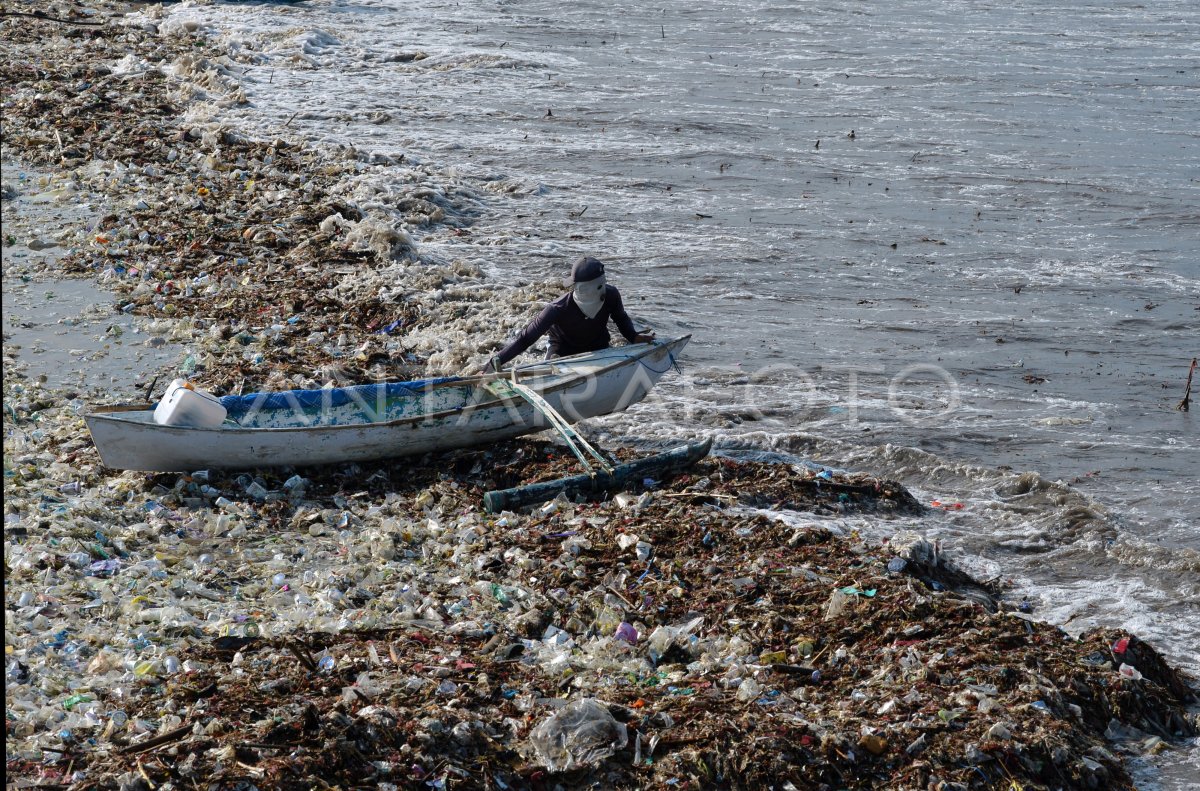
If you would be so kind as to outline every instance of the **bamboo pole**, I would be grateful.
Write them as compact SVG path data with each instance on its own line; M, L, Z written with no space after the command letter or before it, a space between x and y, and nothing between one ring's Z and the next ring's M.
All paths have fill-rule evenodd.
M1176 408L1181 411L1187 412L1190 408L1190 395L1192 384L1193 375L1197 366L1197 358L1192 359L1187 378L1184 397L1179 403Z

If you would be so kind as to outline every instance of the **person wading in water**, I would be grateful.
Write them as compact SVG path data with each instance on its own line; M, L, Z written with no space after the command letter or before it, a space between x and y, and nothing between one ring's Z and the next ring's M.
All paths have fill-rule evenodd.
M629 343L652 342L654 333L639 333L624 308L618 288L607 284L603 262L593 257L583 257L575 264L569 277L563 281L570 291L546 305L536 318L484 365L484 371L497 371L548 333L549 337L548 359L604 349L610 346L611 339L608 327L610 319Z

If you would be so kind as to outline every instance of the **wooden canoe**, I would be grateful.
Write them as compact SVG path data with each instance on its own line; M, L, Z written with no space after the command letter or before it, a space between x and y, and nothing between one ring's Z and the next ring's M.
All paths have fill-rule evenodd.
M550 428L546 418L520 396L499 396L485 385L497 377L513 377L534 390L570 422L621 411L642 400L674 363L691 336L626 346L530 364L498 374L223 397L228 416L223 425L209 429L155 424L152 403L94 407L83 416L104 464L113 469L186 472L198 470L317 465L408 456L486 444Z
M706 456L711 449L712 439L708 438L660 454L619 465L610 471L601 471L507 489L485 492L484 506L487 513L499 513L505 510L515 510L556 498L561 494L571 498L579 496L591 497L633 486L641 485L645 477L652 476L660 478L672 476L686 469Z

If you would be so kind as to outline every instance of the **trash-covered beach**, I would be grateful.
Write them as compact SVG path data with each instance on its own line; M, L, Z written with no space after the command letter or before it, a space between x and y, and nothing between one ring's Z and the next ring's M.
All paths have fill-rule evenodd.
M566 448L544 437L413 460L306 469L149 475L103 469L78 412L97 392L42 385L5 341L5 451L6 760L10 786L58 788L1132 788L1127 759L1159 752L1198 732L1194 686L1135 635L1105 628L1075 638L1039 622L1005 594L1004 580L972 580L912 529L925 507L898 483L867 473L712 456L670 480L647 480L601 502L552 501L520 513L485 514L483 492L578 473ZM64 254L24 277L93 279L112 291L113 314L131 318L146 349L178 346L180 360L128 385L150 401L177 375L219 394L454 373L479 360L532 313L557 284L495 285L474 265L422 255L421 241L471 233L476 197L424 164L379 161L353 150L319 149L286 137L263 141L189 113L195 96L239 102L231 57L212 49L198 30L124 16L122 7L9 4L4 19L4 158L35 175L5 183L5 204L21 194L106 207L87 223L55 232ZM844 515L862 515L889 527L890 541L872 543L839 526ZM358 173L388 167L397 177L388 195L356 191ZM5 224L6 246L46 237L41 228Z

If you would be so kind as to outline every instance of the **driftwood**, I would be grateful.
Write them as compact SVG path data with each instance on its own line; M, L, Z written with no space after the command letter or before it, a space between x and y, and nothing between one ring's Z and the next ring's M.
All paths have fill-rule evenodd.
M704 441L690 444L671 451L617 466L611 473L599 471L594 475L580 475L508 489L489 491L484 495L484 508L489 513L498 513L544 502L563 494L570 498L579 495L588 496L620 489L632 483L639 483L643 477L652 475L665 476L674 474L692 465L708 454L712 442L711 438Z
M91 27L100 27L104 26L105 22L91 22L73 19L66 19L55 17L40 11L27 12L1 10L0 17L21 17L30 18L62 24Z
M189 735L193 729L193 724L189 722L171 731L143 742L126 746L119 749L119 753L127 755L142 753L182 739Z
M1190 407L1190 395L1193 375L1197 366L1197 358L1193 358L1190 366L1185 388L1185 395L1176 408L1181 411L1188 412Z

